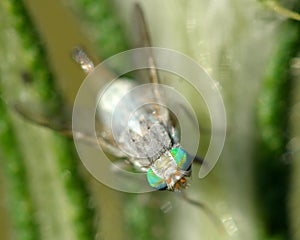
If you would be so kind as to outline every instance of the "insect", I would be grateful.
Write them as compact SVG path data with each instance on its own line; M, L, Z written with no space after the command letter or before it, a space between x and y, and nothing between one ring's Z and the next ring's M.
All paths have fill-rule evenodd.
M136 87L137 83L126 78L121 78L111 84L102 96L101 100L97 108L98 115L104 130L98 136L99 142L101 146L113 155L128 159L130 163L140 170L146 172L147 181L151 187L160 190L178 191L187 187L187 179L191 174L191 166L194 158L189 155L179 142L179 132L172 114L165 108L152 102L161 102L163 97L157 86L160 82L159 76L155 66L155 62L150 51L148 59L150 80L153 85L152 88L141 91L137 94L125 95ZM83 70L88 73L92 73L94 69L94 64L81 48L76 48L74 52L73 57L80 65ZM139 5L135 4L135 12L138 18L140 35L142 36L143 46L151 46L150 39L142 11ZM135 111L134 106L138 106L140 101L141 107ZM142 102L148 102L152 104L143 105ZM197 160L202 161L198 157Z

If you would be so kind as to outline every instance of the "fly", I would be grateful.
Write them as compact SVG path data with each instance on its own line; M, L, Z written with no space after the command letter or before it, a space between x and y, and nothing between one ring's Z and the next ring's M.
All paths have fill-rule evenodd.
M105 131L99 134L100 144L107 151L116 156L128 159L130 163L140 170L146 172L148 182L150 186L158 190L178 191L187 187L187 179L191 174L191 166L194 159L190 156L180 144L179 139L179 134L169 111L158 104L148 104L143 106L132 114L131 118L125 121L127 115L133 111L131 108L133 102L141 102L148 98L150 102L162 101L162 96L157 86L160 82L159 76L155 66L154 59L149 50L148 62L150 79L153 87L147 91L125 98L121 101L122 97L128 92L138 85L134 82L126 78L121 78L111 84L102 96L101 100L97 108L97 114ZM82 69L87 73L91 73L94 69L94 64L81 48L75 48L73 55L74 60L79 63ZM143 47L151 46L150 40L141 8L136 3L135 8L135 12L138 18L139 30L143 40ZM113 124L114 129L111 129L112 116L114 113L117 115Z

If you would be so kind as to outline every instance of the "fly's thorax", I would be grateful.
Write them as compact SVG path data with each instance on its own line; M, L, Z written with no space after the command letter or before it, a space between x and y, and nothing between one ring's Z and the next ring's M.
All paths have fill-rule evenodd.
M190 171L189 169L191 165L193 160L188 155L180 146L175 146L167 151L160 157L153 162L150 167L147 173L147 177L149 184L153 187L157 189L163 189L167 188L169 190L173 190L185 185L185 177L190 175Z
M151 118L151 116L147 115L138 115L143 117L143 119L137 119L131 120L139 123L134 125L139 127L132 128L133 125L129 124L128 129L128 136L130 140L129 144L132 151L139 157L145 157L153 161L161 156L165 151L171 147L172 141L166 128L161 123L156 120Z

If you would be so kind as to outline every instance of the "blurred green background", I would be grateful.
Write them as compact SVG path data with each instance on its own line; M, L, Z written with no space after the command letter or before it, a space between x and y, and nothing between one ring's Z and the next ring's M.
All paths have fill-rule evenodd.
M0 227L0 239L10 240L19 239L168 239L300 239L300 168L299 115L300 71L299 49L300 43L300 22L289 19L267 7L265 1L239 0L208 1L200 0L179 1L63 0L44 1L32 0L2 0L0 4L0 145ZM77 157L72 141L51 130L42 128L25 120L13 110L13 104L18 104L30 114L46 117L58 122L67 115L66 108L72 105L78 89L85 75L71 57L71 51L76 46L83 46L92 59L96 62L132 47L132 9L135 2L139 2L145 14L154 46L170 48L180 51L196 60L219 84L225 103L228 125L226 142L221 156L214 170L204 179L197 179L198 166L193 166L194 173L187 194L192 198L205 203L224 224L226 231L220 230L204 212L184 201L177 194L169 192L156 192L138 195L114 191L93 179ZM279 2L283 7L300 12L300 1L287 0ZM203 135L198 154L204 156L209 140L209 136ZM209 126L205 113L198 113L200 126ZM194 106L201 101L186 92Z

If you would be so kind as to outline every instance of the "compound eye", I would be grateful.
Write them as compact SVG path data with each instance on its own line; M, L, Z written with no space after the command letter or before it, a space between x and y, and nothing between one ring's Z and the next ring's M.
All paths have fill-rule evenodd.
M179 169L182 170L188 170L190 167L192 163L193 159L191 159L187 153L181 148L173 148L169 151L176 162Z
M151 168L149 168L147 174L147 179L150 186L158 190L161 190L166 189L167 185L165 181L154 173Z

